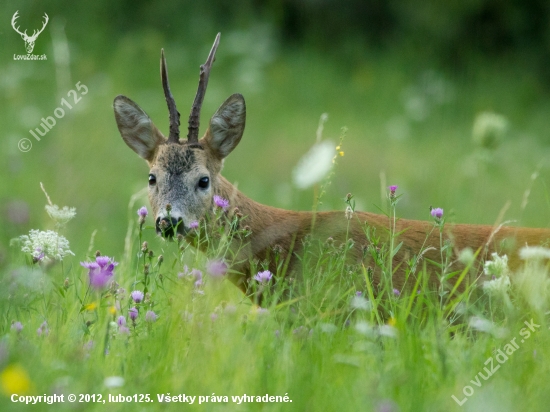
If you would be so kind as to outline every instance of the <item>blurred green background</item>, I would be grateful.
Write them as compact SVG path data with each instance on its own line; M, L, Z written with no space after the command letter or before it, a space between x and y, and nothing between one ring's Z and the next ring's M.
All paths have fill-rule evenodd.
M182 116L182 130L186 130L186 121L196 88L199 70L218 31L223 34L202 111L202 134L212 113L231 93L243 93L247 103L247 126L242 142L226 161L224 175L256 201L285 208L311 209L313 190L298 191L291 183L292 169L313 143L321 113L329 113L323 136L336 142L342 126L348 129L334 178L323 200L322 209L345 208L342 200L347 192L355 194L359 209L376 212L381 201L381 185L396 184L403 195L398 212L404 218L427 219L430 205L444 208L451 222L492 224L508 200L512 203L504 216L522 225L547 227L550 222L549 204L550 112L550 7L546 1L461 0L448 2L417 0L374 0L172 1L67 2L6 0L0 7L0 119L2 134L0 141L0 267L10 260L9 240L33 229L51 228L44 207L46 200L38 184L42 181L55 204L77 207L77 217L64 232L79 260L84 260L92 232L97 229L94 248L116 258L122 254L129 215L128 203L131 196L147 185L147 165L121 141L114 119L111 103L116 95L125 94L138 103L166 135L168 130L168 115L159 77L160 48L166 51L172 90ZM90 90L39 142L28 133L60 105L79 81ZM25 54L24 43L9 23L18 9L20 30L39 29L44 11L51 19L36 41L34 54L47 54L47 61L15 61L13 55ZM472 139L474 120L482 112L500 113L506 124L493 146ZM33 148L24 154L17 148L21 138L30 138ZM144 198L131 209L132 219L139 205L148 204ZM532 188L526 207L524 194Z

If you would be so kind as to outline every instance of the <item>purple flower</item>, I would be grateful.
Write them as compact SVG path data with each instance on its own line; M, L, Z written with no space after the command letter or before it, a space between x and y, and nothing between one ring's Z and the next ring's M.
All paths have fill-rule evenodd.
M139 209L138 209L137 213L139 217L143 218L147 217L148 213L147 207L143 206Z
M22 323L18 321L14 321L16 322L12 322L11 326L11 330L13 330L19 333L22 331L23 327Z
M45 255L41 248L36 248L35 251L38 256L35 256L33 259L34 262L39 262L43 260L45 256Z
M363 294L363 292L361 291L357 291L356 294L357 297L361 297Z
M199 222L197 221L193 221L189 223L189 228L191 229L195 229L199 227Z
M398 188L398 185L391 185L387 188L389 189L391 193L395 193Z
M271 272L268 270L265 271L256 273L258 274L254 276L254 280L255 280L263 284L266 284L271 280L272 276Z
M207 262L206 267L207 272L213 277L218 278L219 278L226 274L228 268L226 263L222 260L212 260Z
M96 289L101 289L105 287L109 282L112 279L115 266L119 264L112 259L106 256L97 256L95 262L80 262L81 266L86 267L89 271L89 282L92 287Z
M39 337L43 335L46 336L50 335L49 334L49 329L46 321L44 321L37 330L37 334Z
M146 322L152 323L156 321L158 316L157 317L156 313L153 311L150 310L146 312L145 319Z
M203 281L201 277L200 279L199 279L194 282L194 286L195 288L199 288L203 285Z
M228 200L217 195L214 195L213 198L215 205L225 211L229 206L229 200Z
M130 329L126 326L120 326L119 329L119 333L127 335L131 334L130 333Z
M432 208L430 212L431 216L436 219L438 220L442 218L443 216L443 209L439 208Z
M123 316L119 316L117 320L117 323L119 327L122 327L126 326L126 318Z
M143 292L142 292L138 290L135 290L131 292L131 297L134 301L136 303L141 303L143 300L144 296Z
M138 308L133 307L128 310L128 312L129 316L132 321L135 321L138 317L139 313L137 309Z
M394 288L393 290L393 294L397 297L401 296L400 295L400 291L398 289Z

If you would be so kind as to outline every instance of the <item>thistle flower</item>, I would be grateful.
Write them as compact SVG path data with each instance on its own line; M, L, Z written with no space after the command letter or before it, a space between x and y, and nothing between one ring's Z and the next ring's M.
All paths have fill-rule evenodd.
M399 297L401 293L400 292L398 289L394 288L393 290L393 294L397 297Z
M146 312L145 319L146 322L152 323L156 321L158 317L154 311L149 310L149 311Z
M126 326L126 319L123 315L119 316L117 320L117 324L119 327Z
M215 195L213 196L214 204L219 208L220 208L225 211L229 206L230 205L229 200L226 199L217 195Z
M135 321L138 317L139 313L136 307L133 307L128 310L129 317L134 323Z
M265 270L267 271L258 272L254 277L254 280L258 281L259 283L266 284L271 280L273 275L272 274L269 270Z
M195 229L199 227L199 222L197 221L193 221L189 223L189 229Z
M76 216L76 210L74 207L70 208L68 206L64 206L61 210L58 205L46 205L45 208L49 216L60 225L64 225L71 220Z
M106 256L97 256L95 262L80 262L81 266L86 267L89 271L89 282L92 287L96 289L103 289L111 281L114 274L114 269L118 262L115 262L113 258L110 258Z
M219 278L226 274L228 268L226 263L222 260L211 260L207 262L206 266L206 270L211 276L215 278Z
M438 221L443 217L443 209L441 208L432 208L430 211L431 216Z
M148 214L148 211L146 207L144 206L143 206L139 209L138 209L137 213L139 217L138 221L141 227L142 224L143 225Z
M33 259L40 260L44 259L46 257L61 261L66 255L75 255L69 248L69 243L67 239L56 232L49 230L47 231L31 230L28 235L23 235L18 238L22 244L21 251L25 253L30 253Z
M143 292L142 292L138 290L135 290L131 292L131 297L135 303L141 303L143 300L144 296Z
M395 197L395 193L398 188L398 185L390 185L388 188L390 192L390 196L391 198Z

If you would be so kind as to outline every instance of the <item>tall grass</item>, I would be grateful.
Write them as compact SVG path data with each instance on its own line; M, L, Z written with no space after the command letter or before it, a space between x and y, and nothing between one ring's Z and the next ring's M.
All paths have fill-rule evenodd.
M139 222L132 205L127 252L104 287L95 288L90 283L89 271L77 262L95 260L109 251L99 251L91 256L65 256L62 261L20 252L15 244L13 265L3 272L0 299L0 375L3 394L0 399L1 410L48 409L46 404L26 406L11 402L10 395L64 394L64 409L73 409L67 400L68 394L94 394L107 402L109 410L128 410L128 403L109 403L110 396L148 394L153 401L141 406L148 410L181 409L182 404L159 404L159 396L196 395L193 408L208 410L362 410L385 411L489 410L545 410L548 400L547 361L550 351L547 315L549 300L547 249L527 249L526 264L516 273L500 273L515 279L512 287L499 288L497 293L471 286L461 293L429 289L425 267L411 263L418 276L414 286L396 293L389 284L373 285L368 268L346 266L346 244L305 239L300 281L284 276L285 256L273 253L280 269L268 283L257 282L255 291L264 288L263 309L235 289L222 271L208 270L213 261L224 261L229 267L236 255L234 244L245 244L248 230L240 228L238 217L229 218L220 207L197 228L192 243L206 249L205 255L185 241L164 242L159 238L143 243L143 237L154 228ZM386 274L392 273L389 256L399 243L399 233L392 233L390 245L374 243L382 255L376 262ZM491 264L468 267L481 282L490 281ZM101 402L78 404L83 410L106 410ZM390 198L390 222L398 217L397 202ZM262 402L266 394L280 399L293 402ZM445 247L442 243L442 272L445 276ZM144 292L138 303L131 291ZM138 309L135 320L129 315L132 308ZM259 272L263 262L254 262ZM373 237L366 226L366 236Z

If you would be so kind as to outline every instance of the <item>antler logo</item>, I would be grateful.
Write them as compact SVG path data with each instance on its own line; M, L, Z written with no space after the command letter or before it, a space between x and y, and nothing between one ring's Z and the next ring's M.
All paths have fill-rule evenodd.
M44 22L42 28L39 30L34 30L32 35L30 36L27 35L26 30L23 32L20 31L18 25L16 28L16 21L18 17L18 11L16 11L12 18L12 26L15 31L20 34L23 39L25 43L25 47L28 54L32 53L34 48L36 39L46 26L49 20L48 14L44 13Z

